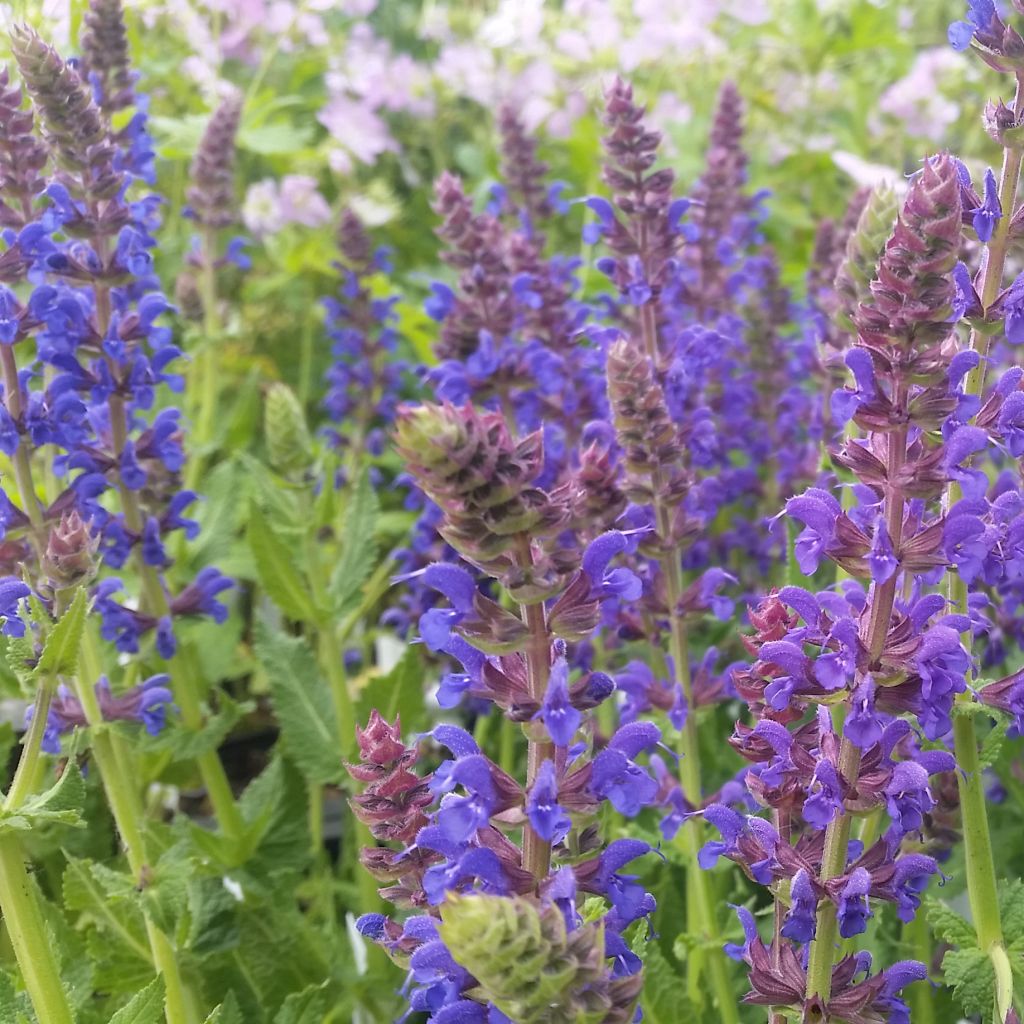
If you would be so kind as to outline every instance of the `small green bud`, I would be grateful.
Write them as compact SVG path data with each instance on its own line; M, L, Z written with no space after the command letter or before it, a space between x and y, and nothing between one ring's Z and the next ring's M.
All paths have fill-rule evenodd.
M314 460L313 443L300 402L292 390L283 383L271 384L266 395L264 423L266 441L270 463L277 470L287 476L299 476L311 467Z
M444 906L440 935L456 960L476 978L480 987L466 994L492 1004L518 1024L616 1024L630 1020L640 989L640 976L630 979L626 987L611 979L605 961L603 927L600 923L586 924L568 933L561 912L554 906L541 907L524 896L502 897L450 894Z
M869 302L871 297L870 285L875 275L877 266L897 218L899 206L896 194L890 186L882 185L873 190L853 232L848 239L845 257L838 270L835 282L837 306L834 318L842 331L856 333L854 317L862 303Z

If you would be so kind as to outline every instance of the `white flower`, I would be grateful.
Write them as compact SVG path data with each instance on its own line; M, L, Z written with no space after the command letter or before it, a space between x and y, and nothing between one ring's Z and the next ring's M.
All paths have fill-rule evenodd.
M242 219L248 230L258 237L276 233L283 227L285 222L282 216L281 203L277 182L271 179L265 179L249 186L242 208Z

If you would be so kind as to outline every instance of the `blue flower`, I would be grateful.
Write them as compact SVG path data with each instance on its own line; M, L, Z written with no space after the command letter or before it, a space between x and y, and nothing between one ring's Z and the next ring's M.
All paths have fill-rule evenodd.
M564 656L558 656L551 668L547 689L538 715L542 720L553 743L558 747L569 747L574 736L582 721L582 713L571 704L568 684L569 666Z
M871 886L871 875L865 868L859 867L852 872L840 895L838 909L839 931L842 938L849 938L862 933L866 930L868 918L872 916L867 899Z
M797 942L807 943L814 939L816 928L816 916L818 899L806 869L800 868L793 877L790 891L791 903L781 930L782 935Z
M1002 215L1002 210L996 181L992 168L987 168L984 179L984 203L974 211L972 222L978 237L979 241L987 243L991 238L995 227Z
M558 787L555 767L552 761L546 759L541 766L528 795L526 809L530 823L534 831L543 839L554 844L560 843L571 827L571 820L558 803Z
M26 626L19 614L19 603L30 596L31 590L24 582L14 577L2 577L0 581L0 615L4 620L3 625L0 631L5 635L15 637L25 636Z
M968 9L966 21L959 21L951 23L948 29L948 40L954 49L960 51L966 50L971 44L973 37L979 32L984 32L997 18L996 11L993 0L968 0Z

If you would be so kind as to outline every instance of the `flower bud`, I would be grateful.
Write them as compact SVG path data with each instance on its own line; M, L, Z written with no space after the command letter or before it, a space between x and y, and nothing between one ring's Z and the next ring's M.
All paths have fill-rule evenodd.
M226 227L234 222L236 201L234 179L235 143L242 112L242 98L237 94L224 99L209 121L191 166L191 185L186 193L192 216L203 226L214 229Z
M271 385L267 391L264 412L264 427L269 459L272 466L285 476L301 476L314 462L313 444L302 407L296 395L287 385L279 382Z
M43 561L43 571L55 590L62 590L90 581L95 574L97 566L96 556L99 538L93 536L88 525L80 516L76 509L62 514L60 521L51 529Z

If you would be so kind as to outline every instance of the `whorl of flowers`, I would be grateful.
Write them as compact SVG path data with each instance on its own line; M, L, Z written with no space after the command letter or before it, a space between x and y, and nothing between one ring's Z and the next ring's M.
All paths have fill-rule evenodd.
M0 226L20 231L32 220L32 205L45 186L45 179L42 173L48 161L47 147L35 136L33 110L24 107L21 89L11 83L8 69L4 68L0 70ZM8 266L13 262L10 253L19 251L16 244L4 253L3 264Z

